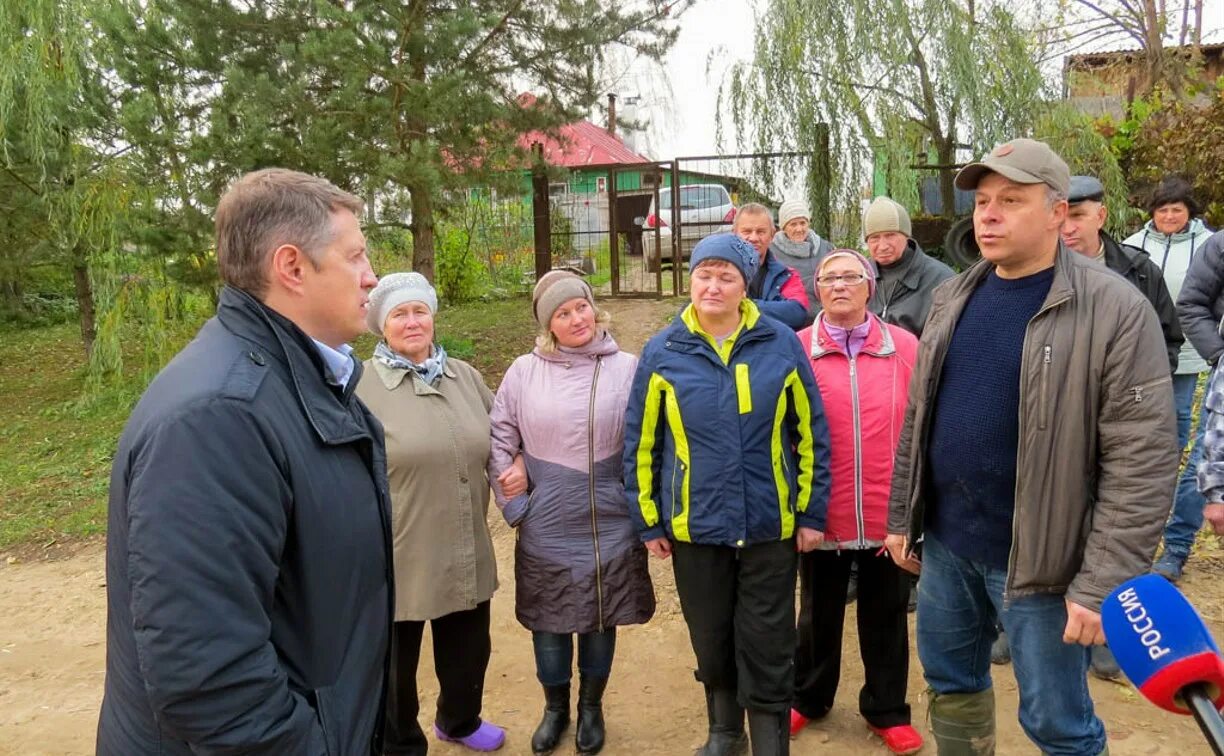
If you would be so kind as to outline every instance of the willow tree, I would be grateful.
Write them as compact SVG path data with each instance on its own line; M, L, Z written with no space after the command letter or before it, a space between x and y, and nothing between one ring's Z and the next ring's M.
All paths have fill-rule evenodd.
M104 147L109 132L106 91L92 63L92 11L98 4L81 0L8 0L0 4L0 210L4 210L0 233L0 280L10 297L19 293L23 278L32 269L49 266L70 275L79 313L82 341L86 354L93 357L96 331L95 275L99 259L118 250L117 227L130 190L117 163Z
M770 0L759 14L753 60L733 67L719 90L719 108L744 143L759 148L790 146L811 150L817 137L816 123L828 122L835 184L833 193L843 208L856 207L871 166L885 177L888 192L906 205L916 205L920 168L939 170L941 205L949 213L954 203L953 170L966 156L984 151L998 141L1025 132L1044 93L1034 38L1022 29L1005 4L954 0Z
M115 52L108 64L121 84L122 123L139 161L151 175L168 175L175 189L162 203L164 221L157 226L185 241L200 237L204 219L227 183L243 171L274 164L319 174L373 202L375 225L405 226L413 232L413 268L432 279L434 268L434 227L449 199L467 187L517 180L528 155L519 136L533 130L550 130L584 115L603 94L597 73L609 47L618 46L657 61L675 40L677 15L688 3L646 0L413 0L391 3L380 0L241 2L234 0L119 0L119 11L109 16L106 32Z

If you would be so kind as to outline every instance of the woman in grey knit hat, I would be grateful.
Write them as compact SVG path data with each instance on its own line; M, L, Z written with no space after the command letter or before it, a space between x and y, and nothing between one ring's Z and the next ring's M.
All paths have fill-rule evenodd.
M575 748L581 754L599 753L606 739L601 701L612 669L617 626L647 622L655 605L644 548L630 520L621 473L625 412L637 358L621 350L607 329L608 317L596 309L591 288L582 278L566 271L552 271L541 278L533 293L533 313L541 328L535 350L515 360L502 381L492 411L493 452L489 471L497 501L508 523L517 529L515 552L516 617L532 634L538 678L544 689L545 710L531 743L533 754L550 753L570 723L570 687L576 639L580 683ZM505 475L513 475L513 458L521 453L526 463L530 492L518 496L501 486Z

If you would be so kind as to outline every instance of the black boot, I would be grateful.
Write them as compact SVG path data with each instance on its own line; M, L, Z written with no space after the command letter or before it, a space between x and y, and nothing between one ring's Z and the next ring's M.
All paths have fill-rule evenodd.
M752 756L789 756L789 712L783 713L756 711L749 711L748 716Z
M609 678L590 678L583 676L580 680L580 686L577 710L577 726L575 738L575 747L578 754L597 754L602 750L605 740L605 726L602 708L602 698Z
M547 754L552 752L557 746L563 733L570 723L570 684L558 686L544 686L546 704L542 719L532 738L531 745L533 754Z
M706 687L707 710L709 723L709 733L707 741L697 752L696 756L738 756L746 751L747 739L744 730L744 710L739 705L736 698L736 691L732 689L713 689Z

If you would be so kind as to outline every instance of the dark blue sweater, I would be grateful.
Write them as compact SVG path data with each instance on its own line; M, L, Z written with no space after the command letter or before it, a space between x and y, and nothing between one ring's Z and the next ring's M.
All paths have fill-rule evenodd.
M958 321L943 364L928 443L928 530L943 544L958 556L1006 570L1011 545L1018 439L1021 359L1027 323L1039 310L1050 290L1054 267L1019 279L1000 279L993 270L970 296Z

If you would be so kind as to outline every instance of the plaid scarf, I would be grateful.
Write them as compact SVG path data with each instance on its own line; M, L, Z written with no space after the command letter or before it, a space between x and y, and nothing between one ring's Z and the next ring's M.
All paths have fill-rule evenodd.
M445 370L446 360L446 353L443 347L436 343L432 345L431 356L422 363L416 363L392 350L384 340L378 343L374 353L374 358L389 368L409 370L415 373L427 384L434 387Z

